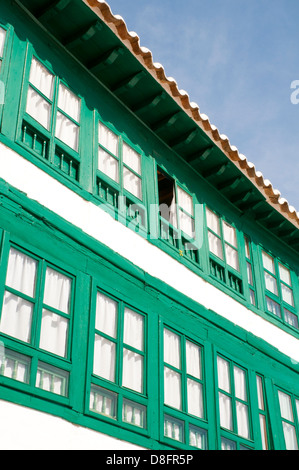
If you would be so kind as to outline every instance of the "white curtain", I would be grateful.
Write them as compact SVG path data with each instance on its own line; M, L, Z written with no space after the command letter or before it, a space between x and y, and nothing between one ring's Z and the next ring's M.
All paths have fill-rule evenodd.
M282 296L283 300L289 304L289 305L294 306L293 294L291 289L285 285L283 284L281 284Z
M113 180L117 182L119 182L119 165L118 160L114 158L104 150L100 147L99 146L98 153L98 169L101 171Z
M226 261L228 265L239 271L239 266L238 251L230 246L226 244L225 243L225 247Z
M41 388L46 391L50 391L57 394L62 395L65 393L64 387L65 381L65 379L54 374L40 369L37 370L36 381L36 387Z
M283 422L283 429L286 447L287 450L298 450L298 444L297 440L295 427L289 423Z
M123 170L123 180L124 188L139 199L141 200L142 198L141 179L128 169L128 168L124 167Z
M288 420L293 422L294 421L292 408L291 397L283 392L279 391L278 394L280 407L281 417Z
M126 166L123 167L123 176L124 188L132 194L136 196L137 198L142 199L141 184L141 179L136 174L141 175L141 156L125 143L123 145L123 162ZM134 173L129 170L132 170L136 173Z
M187 374L191 375L196 378L201 379L201 352L200 348L193 343L189 341L186 341L186 358Z
M262 449L267 451L268 447L267 428L266 423L266 419L264 415L260 414L259 417L260 426L262 442Z
M117 318L118 306L117 302L99 292L97 293L96 310L96 322L95 326L97 330L101 331L111 337L116 339Z
M143 392L143 357L139 354L127 349L128 348L123 348L123 367L122 386L126 387L141 393Z
M273 258L266 253L264 252L262 252L263 266L264 264L265 269L266 269L272 273L274 274L275 273L274 268L274 263Z
M231 430L233 429L232 416L232 407L231 398L226 395L222 393L219 393L219 398L220 418L220 425L225 428Z
M143 352L144 346L144 321L143 316L125 307L124 316L124 335L123 339L124 343L137 349Z
M100 389L92 389L90 395L90 409L97 412L111 417L115 417L115 399L100 392Z
M223 259L222 246L221 240L215 235L209 231L208 233L209 249L211 252L221 259Z
M144 427L144 410L139 407L130 404L125 401L124 400L123 407L123 420L128 423L141 427Z
M187 214L181 210L179 210L180 229L192 238L194 238L195 234L194 233L194 222L192 218Z
M206 448L206 433L203 431L196 428L194 428L190 426L189 433L189 444L194 447L196 447L203 450Z
M164 422L164 434L165 436L178 441L182 441L183 439L183 428L182 424L179 423L166 418Z
M74 150L78 152L79 136L79 127L75 124L68 118L58 111L56 117L56 122L55 137L56 137L67 145Z
M179 369L180 369L181 365L180 352L180 337L169 330L168 329L164 329L164 362L165 362Z
M245 371L235 366L234 369L235 395L237 399L238 398L244 401L248 400L247 399L246 382L246 378Z
M256 376L257 384L258 403L258 406L260 410L264 410L264 403L263 390L263 386L262 379L260 376Z
M223 222L223 233L225 241L226 241L230 244L235 247L237 247L237 243L236 234L235 228L225 222Z
M28 91L26 108L26 112L44 127L48 130L50 129L51 119L51 111L52 107L50 103L49 103L38 93L31 87L29 85Z
M287 268L280 264L279 265L279 273L281 281L282 281L291 286L291 281L290 272Z
M177 185L177 190L178 202L179 206L183 208L188 214L193 215L193 201L192 196L188 194L188 193L178 186Z
M238 434L243 437L249 439L249 431L248 410L248 406L238 401L236 401L236 405L237 423Z
M228 361L227 361L222 358L218 356L217 358L218 378L218 387L223 390L229 393L230 393L231 389L230 382L230 369Z
M72 282L70 278L55 270L51 268L47 267L46 272L45 284L44 297L44 304L45 304L65 313L69 313L70 304L70 300L71 284Z
M0 356L0 370L2 375L6 377L12 378L18 381L23 382L27 382L27 374L29 367L29 362L23 362L17 358L11 357L7 357L3 356L2 359Z
M265 280L266 289L268 290L276 295L278 295L277 284L276 280L272 275L265 271L264 270Z
M31 65L29 81L33 85L50 100L52 100L53 94L54 76L38 61L33 57Z
M173 407L181 410L182 405L181 388L181 375L178 373L167 367L164 367L164 400L165 404Z
M39 347L60 356L65 357L67 350L67 343L69 320L61 316L47 310L43 308L42 317L40 339Z
M220 236L220 226L219 217L213 212L210 209L206 208L206 211L207 225L210 229L218 235Z
M135 151L125 143L123 145L123 162L129 167L136 173L141 176L141 156Z
M110 152L114 155L118 157L118 136L111 131L105 126L100 122L99 121L98 132L99 134L98 139L99 143Z
M65 113L77 122L79 123L80 121L80 105L81 101L78 97L62 84L60 83L59 87L58 100L58 108L65 112Z
M6 35L6 31L2 28L0 26L0 57L2 58L3 56L4 46Z
M98 335L95 335L94 353L94 357L93 372L97 375L106 379L112 382L116 381L115 380L115 361L116 345L111 341Z
M203 404L202 385L199 383L189 378L187 380L187 391L188 409L188 413L189 413L198 417L203 418Z
M6 279L6 285L18 291L31 297L34 297L35 286L37 265L37 261L21 252L11 247L9 254L8 265Z

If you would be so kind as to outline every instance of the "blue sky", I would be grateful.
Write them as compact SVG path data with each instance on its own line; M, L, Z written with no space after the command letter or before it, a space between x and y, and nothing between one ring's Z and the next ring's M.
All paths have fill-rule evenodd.
M231 143L254 164L290 204L299 212L299 192L298 188L299 166L299 104L291 103L291 94L295 92L295 97L299 99L299 92L291 88L291 83L299 78L299 0L184 0L107 0L112 12L123 16L129 31L135 31L140 38L140 45L152 50L154 62L162 63L167 76L175 78L179 88L187 91L191 100L199 104L200 112L206 114L221 133L227 135Z

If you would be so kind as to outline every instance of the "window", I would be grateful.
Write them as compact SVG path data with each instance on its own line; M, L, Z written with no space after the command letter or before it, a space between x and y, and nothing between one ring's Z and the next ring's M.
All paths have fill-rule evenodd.
M121 302L98 291L96 296L95 317L95 326L93 356L92 381L89 406L91 411L100 415L140 428L146 428L146 382L145 339L145 319L144 315L133 310Z
M267 415L265 395L264 386L264 380L261 376L257 375L256 374L257 388L258 401L259 415L259 420L261 436L262 444L262 449L265 450L269 450L268 426L268 420Z
M250 301L252 305L256 306L256 300L255 285L254 272L253 265L251 248L251 244L248 238L249 237L245 237L245 255L246 263L247 279L249 287L249 295Z
M158 192L159 211L160 233L161 239L165 240L171 245L179 250L180 254L185 256L195 262L199 263L198 254L198 250L195 243L195 222L194 205L192 196L175 181L159 169L157 170Z
M295 397L280 390L279 389L278 394L283 432L285 442L285 446L287 450L298 450L299 423L298 419L299 415L299 398Z
M0 28L0 71L1 73L3 59L4 53L4 47L6 38L6 34L7 34L5 29L1 27Z
M79 165L80 167L79 146L81 101L67 86L35 57L33 55L30 65L24 110L20 139L23 144L31 149L34 154L49 162L53 166L64 174L74 180L79 180Z
M202 360L202 348L189 340L185 336L176 334L168 328L164 328L163 345L164 400L164 437L171 439L202 449L207 448L207 433L204 422L205 417ZM186 420L186 413L189 417Z
M243 289L240 271L239 257L237 237L236 229L208 208L206 208L206 216L208 231L208 242L210 254L210 273L218 280L224 283L238 293L243 294Z
M142 155L125 142L123 138L115 133L100 121L98 123L98 144L97 167L97 195L107 203L124 213L130 222L134 221L141 227L146 227L145 209L143 205L144 196L142 178Z
M241 444L246 446L246 440L251 440L251 432L250 415L248 389L248 384L247 371L230 361L218 355L217 360L218 390L219 410L219 418L223 442L227 440L231 440L236 444ZM232 439L232 432L236 436Z
M289 325L297 329L299 328L298 320L298 316L296 311L290 270L275 258L264 251L262 251L262 257L264 277L265 298L267 311L271 313Z
M12 345L6 348L2 357L1 375L26 383L33 379L36 387L61 395L67 395L68 372L62 369L67 365L62 359L69 359L73 301L73 278L50 264L45 260L36 257L18 248L11 246L9 252L0 324L0 332L6 340L5 344ZM27 354L21 354L15 350L21 341L25 345L21 348ZM39 362L31 361L30 357L37 357ZM30 368L34 369L33 375L30 376Z

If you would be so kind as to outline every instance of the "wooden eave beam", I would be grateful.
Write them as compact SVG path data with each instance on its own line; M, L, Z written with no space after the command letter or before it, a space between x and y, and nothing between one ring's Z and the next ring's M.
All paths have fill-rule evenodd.
M119 46L117 47L112 49L106 52L88 64L87 67L90 71L94 73L95 72L103 69L114 64L116 60L120 58L124 53L124 51L123 47Z
M151 126L153 131L155 132L159 132L170 127L174 125L180 117L182 113L181 111L176 111L178 112L173 113L166 118L156 123Z
M134 106L133 111L134 112L138 114L144 112L148 111L150 109L155 109L166 97L166 92L162 92L158 94Z
M264 222L268 220L273 214L273 210L269 210L264 212L259 214L260 213L255 213L255 218L260 222Z
M96 21L91 24L83 29L82 29L63 41L64 46L68 48L72 48L83 42L85 42L93 38L96 34L98 32L102 30L102 24L98 21Z
M228 161L223 163L222 163L202 172L202 176L207 179L211 178L212 177L221 176L229 166L230 162Z
M253 193L253 189L249 189L241 193L236 194L229 200L234 204L235 204L247 202L250 197Z
M239 177L235 177L228 180L226 180L217 185L217 189L221 191L226 190L232 190L236 189L239 184L244 180L244 177L242 176L237 176Z
M199 132L198 128L195 128L190 131L179 137L174 141L169 143L169 146L174 149L176 149L179 147L189 145L196 137L197 136Z
M214 147L212 146L208 146L202 150L197 152L186 158L187 164L188 162L191 166L195 166L200 162L202 162L206 160L212 153L214 149Z
M145 77L146 74L144 70L142 70L138 72L123 80L114 86L112 88L113 93L118 94L120 94L128 90L132 89L138 84L141 79Z
M47 6L41 9L35 16L42 22L48 21L60 13L70 4L72 0L57 0L50 2Z

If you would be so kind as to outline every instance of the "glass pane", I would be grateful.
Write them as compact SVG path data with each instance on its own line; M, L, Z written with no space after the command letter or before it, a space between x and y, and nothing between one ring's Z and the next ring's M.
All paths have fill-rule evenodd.
M284 436L285 440L286 450L298 450L298 445L297 440L295 427L288 423L284 422L283 423L283 428Z
M128 169L124 167L123 172L123 180L124 188L139 199L142 199L141 184L141 179L133 173Z
M53 94L54 76L38 61L33 57L31 65L29 81L33 85L44 95L49 99L52 100Z
M10 350L5 349L5 351L3 346L3 351L0 350L0 375L25 383L29 383L29 375L30 363L31 361L29 357L22 355Z
M123 404L123 410L122 417L123 421L133 425L138 426L144 428L146 427L146 407L136 403L124 399Z
M31 297L34 297L37 265L37 261L26 255L18 251L11 247L9 255L7 272L6 279L6 285L22 293Z
M124 318L124 343L133 347L141 351L144 349L144 340L143 336L144 326L144 320L143 316L125 307Z
M179 373L175 372L167 367L164 367L164 400L165 404L173 407L181 410L181 376Z
M174 439L178 441L183 442L184 438L184 423L171 417L165 415L164 420L164 435L169 438Z
M223 230L224 240L235 247L237 247L236 232L234 227L225 222L223 222Z
M218 375L218 387L223 390L229 393L231 389L230 384L230 366L228 362L220 357L217 357Z
M52 307L65 313L69 313L70 305L71 279L63 274L47 266L46 273L45 284L44 299L44 303Z
M164 362L165 362L179 369L181 368L180 363L181 365L180 358L180 337L167 329L164 329Z
M56 137L77 152L78 149L79 137L79 127L75 124L68 118L58 111L56 117L56 122L55 137Z
M282 281L291 286L291 280L290 273L289 269L288 269L284 266L279 263L279 273L281 281Z
M247 263L247 275L248 283L251 285L253 285L252 271L251 264L247 262L246 265Z
M232 414L231 398L226 395L219 393L219 398L220 418L220 425L225 428L233 431Z
M276 295L278 295L277 284L276 280L273 276L266 272L264 272L265 278L266 289L275 294Z
M192 446L202 450L206 450L207 448L207 432L204 430L194 426L190 426L189 429L189 444Z
M249 439L249 428L248 411L248 407L244 404L237 401L236 404L237 420L238 434L243 437Z
M265 269L266 269L272 273L275 274L274 262L273 258L266 253L264 252L262 252L263 266L264 264Z
M141 175L141 158L140 154L139 154L126 144L124 142L123 147L123 162L135 172L140 175Z
M206 210L207 226L214 232L218 235L220 236L220 226L219 217L213 212L207 208Z
M268 450L269 447L268 446L267 429L266 424L266 419L264 415L260 414L259 416L260 426L261 435L262 443L262 449L264 450Z
M98 335L95 335L94 356L93 372L97 375L113 382L115 381L115 354L116 344Z
M221 450L236 450L236 444L235 442L225 438L221 438Z
M123 350L123 367L122 386L126 387L141 393L143 392L143 357L139 354L125 348Z
M236 397L245 401L247 400L246 385L246 378L245 371L235 366L234 367L234 371L235 391L235 395Z
M112 418L116 418L117 394L96 386L92 385L90 395L90 410L94 411L94 412L108 416Z
M69 376L68 372L62 370L49 365L43 364L44 363L39 363L37 371L36 380L36 387L40 388L44 390L49 391L58 395L67 396L68 392L67 387L68 389L68 380Z
M263 391L263 387L262 378L259 376L256 377L257 381L257 387L258 401L258 405L260 410L264 410L264 404Z
M6 35L6 31L2 28L0 26L0 57L3 57L4 46Z
M179 211L179 217L180 225L180 229L192 238L194 238L195 234L194 233L194 222L192 218L188 215L180 210Z
M99 143L115 156L118 156L118 136L115 134L105 126L103 124L99 123L99 129L98 127L99 135Z
M294 421L292 407L291 401L291 397L288 395L280 391L278 391L279 402L280 404L280 409L282 418L286 419L293 422Z
M223 259L222 247L222 243L220 239L216 236L210 232L208 233L209 247L210 251L214 254L221 259Z
M225 243L225 247L226 261L228 265L239 271L239 266L238 251L226 244Z
M202 386L201 384L189 378L187 380L187 391L188 409L188 413L189 413L198 417L203 418L203 405Z
M296 315L284 308L284 314L286 322L292 326L298 329L299 327L298 319L297 315Z
M187 374L191 375L196 378L201 379L201 348L200 348L193 343L187 340L186 343L186 356Z
M68 336L69 320L61 316L47 310L43 308L42 317L40 339L39 347L60 356L65 357L67 352L67 340Z
M81 100L78 97L62 84L60 83L59 87L58 100L58 107L76 121L79 122L80 120L80 104Z
M287 303L292 306L294 306L293 293L291 289L285 285L283 284L281 284L282 296L283 300Z
M31 337L31 326L33 310L33 304L9 292L5 292L0 326L0 330L4 333L26 342L29 342Z
M250 246L249 241L245 236L245 254L248 259L251 259L250 252Z
M249 291L250 295L250 300L251 304L255 306L256 304L255 298L255 294L253 290L250 289Z
M28 91L26 108L26 112L44 127L48 130L50 129L51 117L51 111L52 107L50 103L49 103L38 93L29 86Z
M267 309L269 311L279 317L281 317L280 305L276 302L268 297L266 297Z
M179 206L183 208L188 214L193 215L193 201L192 196L188 194L188 193L178 186L177 185L177 190L178 202Z
M105 151L103 149L99 148L98 153L98 169L101 171L109 177L116 182L120 181L119 180L119 172L118 161Z
M110 336L111 337L116 338L117 330L116 331L117 325L117 316L118 306L117 302L106 296L98 292L97 294L96 309L96 321L95 328L100 331Z

